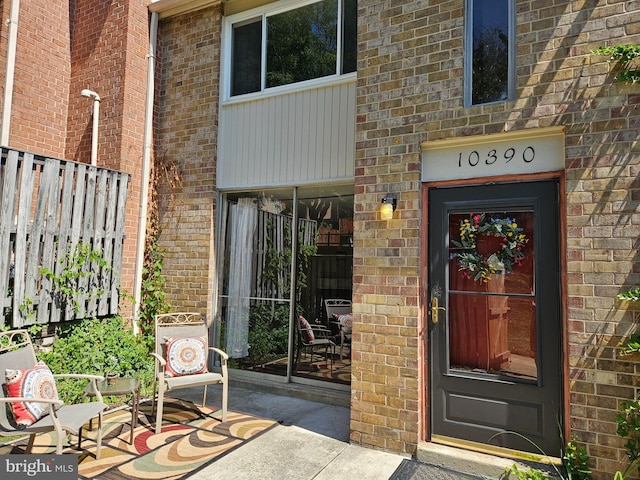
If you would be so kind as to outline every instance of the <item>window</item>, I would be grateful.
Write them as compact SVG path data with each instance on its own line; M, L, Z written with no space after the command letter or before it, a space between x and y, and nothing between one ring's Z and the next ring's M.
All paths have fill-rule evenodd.
M514 4L513 0L466 0L466 11L465 106L475 105L508 100L513 98L515 87L515 75Z
M354 72L356 68L357 32L357 0L321 0L300 6L232 24L230 96L256 92L275 87L326 77Z

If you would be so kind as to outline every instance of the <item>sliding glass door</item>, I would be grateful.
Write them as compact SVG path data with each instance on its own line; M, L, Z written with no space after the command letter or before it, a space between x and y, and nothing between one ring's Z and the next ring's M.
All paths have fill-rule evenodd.
M351 299L353 208L353 186L322 187L227 193L221 209L220 234L220 282L217 320L220 346L231 356L231 367L290 377L305 377L341 383L350 383L350 361L348 345L342 345L342 355L338 354L338 347L348 339L333 318L328 318L325 306L327 298ZM306 332L300 329L301 316L311 325L324 330L330 340L322 358L317 350L305 348Z

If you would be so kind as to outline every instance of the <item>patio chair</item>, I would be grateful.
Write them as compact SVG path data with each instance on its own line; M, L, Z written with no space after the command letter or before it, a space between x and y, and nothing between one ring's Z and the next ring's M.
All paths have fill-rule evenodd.
M327 320L329 323L337 326L340 339L340 359L343 359L343 346L346 344L351 344L352 304L351 300L341 299L326 299L324 302L327 316Z
M155 361L154 392L158 385L155 433L160 433L162 424L163 405L165 392L179 389L204 386L202 406L206 403L207 386L211 384L222 384L222 422L226 422L227 416L228 394L228 376L227 365L228 355L223 351L217 348L208 346L208 328L203 316L198 313L188 313L179 313L163 314L155 316L155 350L153 354ZM207 367L209 354L213 351L220 356L221 373L209 372ZM156 406L155 395L152 402L152 416Z
M310 324L301 314L295 323L298 336L298 346L295 367L296 372L300 362L301 354L303 350L309 353L312 363L313 361L313 355L317 350L324 351L324 356L326 363L330 363L330 368L332 372L333 359L329 355L329 349L334 350L335 344L332 339L332 335L330 330L320 325L314 324Z
M48 367L42 363L38 363L30 337L26 330L11 330L0 333L0 374L1 378L0 399L0 436L12 437L29 435L26 452L31 453L37 433L56 432L56 454L62 454L63 440L69 434L78 435L78 450L81 446L82 427L93 418L98 417L96 459L100 459L102 436L102 412L107 408L97 388L97 380L103 380L103 376L80 374L60 374L52 375ZM54 379L63 377L86 379L92 383L97 394L94 402L66 405L57 398L57 390Z

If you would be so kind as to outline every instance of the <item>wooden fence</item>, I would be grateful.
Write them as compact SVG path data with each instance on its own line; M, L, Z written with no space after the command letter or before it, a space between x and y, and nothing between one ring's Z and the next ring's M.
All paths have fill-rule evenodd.
M0 324L17 327L116 314L118 310L118 291L122 261L126 199L129 174L69 161L43 157L17 150L1 148L0 156Z

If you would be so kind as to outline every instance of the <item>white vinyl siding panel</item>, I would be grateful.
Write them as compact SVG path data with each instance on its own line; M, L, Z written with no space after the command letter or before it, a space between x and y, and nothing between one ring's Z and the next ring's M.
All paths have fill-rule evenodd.
M231 102L221 107L217 185L219 189L230 189L279 185L311 183L338 180L352 180L354 176L356 82L340 84L243 102Z

